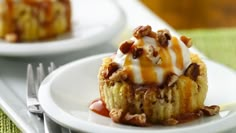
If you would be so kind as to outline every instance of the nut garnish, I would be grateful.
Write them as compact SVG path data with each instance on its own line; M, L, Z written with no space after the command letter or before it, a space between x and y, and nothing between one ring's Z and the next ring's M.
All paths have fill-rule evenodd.
M165 30L158 30L157 33L156 40L159 42L161 46L166 47L168 46L168 40L172 39L171 38L171 35L169 31L170 30L163 29Z
M167 76L166 81L168 87L172 85L178 80L178 76L176 74L172 73L171 73Z
M211 105L213 106L205 106L201 109L200 109L204 114L205 115L209 116L216 115L218 112L219 114L220 108L220 107L216 105Z
M109 115L114 122L119 123L125 123L130 125L141 126L147 126L146 115L144 113L140 114L130 114L129 112L125 114L124 114L125 112L121 109L112 109L109 114Z
M196 81L198 76L200 75L200 70L198 69L200 69L198 64L194 63L190 64L189 66L186 70L184 74L185 75L189 77L193 80Z
M109 115L114 122L120 123L122 120L123 114L123 110L121 109L112 109L109 114Z
M150 37L155 39L157 34L155 34L157 33L152 31L147 35Z
M121 80L125 81L128 77L127 71L119 69L120 70L118 70L112 74L109 78L109 80L116 81L121 81Z
M133 47L132 50L133 59L139 58L143 53L143 48L141 48Z
M151 33L152 29L151 26L147 25L148 26L140 26L135 29L133 33L133 36L137 38L138 39L140 39L142 37L147 36Z
M133 115L129 113L127 113L124 117L123 119L125 123L126 123L137 126L146 126L147 124L146 119L146 115L144 113L140 114L133 114Z
M9 42L17 42L18 41L18 37L17 34L13 33L9 33L5 35L5 40Z
M180 39L189 49L192 45L192 39L185 36L181 36Z
M125 54L129 52L131 47L134 43L134 41L133 40L130 40L123 42L120 47L121 48L119 48L122 53Z
M113 62L109 64L107 68L104 76L105 78L109 78L113 73L119 69L119 65L117 63Z

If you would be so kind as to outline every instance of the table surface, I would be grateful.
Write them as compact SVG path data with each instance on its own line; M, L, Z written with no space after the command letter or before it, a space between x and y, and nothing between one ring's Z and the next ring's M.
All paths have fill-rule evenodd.
M40 58L39 57L28 59L20 58L16 58L0 57L0 64L1 68L0 75L0 85L3 85L7 88L14 88L23 89L17 87L25 87L25 79L26 67L27 63L37 64L38 62L42 62L46 64L53 60L56 64L61 65L74 60L91 55L96 54L107 52L114 52L116 47L117 40L122 40L127 37L131 30L138 25L152 25L154 29L162 28L164 27L172 30L176 34L172 28L155 15L138 1L134 0L128 0L126 1L119 2L122 7L126 13L128 20L128 24L121 36L116 40L112 42L107 42L107 44L100 46L96 46L92 48L88 48L86 51L82 51L68 54L61 55L56 57ZM233 45L236 40L234 36L236 35L236 29L220 29L216 30L188 30L178 31L182 34L185 34L193 38L196 42L196 47L204 53L208 57L224 64L235 69L236 69L236 64L233 58L227 58L230 57L236 57L236 47ZM22 119L18 118L17 114L8 114L6 107L1 109L5 111L4 114L0 109L0 133L10 132L9 133L27 132L31 131L26 129L31 126L37 126L38 124L27 125L21 124ZM17 91L20 93L15 95L20 99L24 101L21 97L25 95L23 91ZM13 100L17 98L12 98L12 97L8 100ZM222 52L215 52L219 50L219 48ZM37 132L41 132L40 128ZM27 117L33 117L32 115ZM4 90L7 91L12 91L10 90ZM222 39L217 39L221 37ZM198 52L197 50L193 52ZM225 53L224 51L229 51ZM18 105L14 105L17 107Z

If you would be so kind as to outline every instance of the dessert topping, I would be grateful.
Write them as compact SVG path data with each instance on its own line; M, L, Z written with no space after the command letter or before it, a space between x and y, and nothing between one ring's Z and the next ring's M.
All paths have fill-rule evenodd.
M135 37L138 39L142 38L142 37L147 36L151 33L152 29L151 26L147 25L148 26L140 26L135 29L133 35Z
M134 43L134 41L133 40L129 40L124 42L120 45L120 48L119 48L122 53L125 54L129 52L131 48L131 47Z
M147 126L147 124L146 115L144 113L140 114L133 114L127 113L124 118L124 122L125 122L132 125L139 126Z
M190 53L187 46L181 40L174 36L171 36L170 32L166 29L162 30L158 30L157 32L153 32L151 26L147 25L148 26L140 26L134 30L133 36L130 40L123 43L118 50L114 58L112 58L113 62L116 62L122 69L126 69L129 78L133 82L139 84L150 84L155 83L161 86L164 82L165 84L168 74L172 73L176 76L171 77L168 85L172 85L176 81L177 77L183 74L191 62Z
M200 69L198 64L194 63L190 64L189 66L186 70L184 74L189 77L193 80L196 81L198 76L200 75L200 70L198 69Z
M213 106L205 106L201 109L199 110L203 111L204 115L211 116L218 114L220 110L220 107L216 105L211 105Z
M124 123L137 126L145 126L149 125L147 124L146 115L144 113L140 114L132 114L128 113L130 112L126 113L121 109L112 109L109 114L112 120L117 123Z
M159 30L158 29L156 38L158 42L159 42L162 47L167 47L168 45L168 40L171 40L171 36L169 31L165 29L163 30Z
M109 114L109 115L114 122L120 123L122 120L123 114L124 116L124 111L121 109L111 109L110 113Z
M168 75L166 81L167 81L167 85L170 86L175 83L178 79L178 76L176 74L172 73Z
M143 53L143 48L141 48L133 47L132 50L133 59L139 58Z
M13 33L9 33L5 35L5 40L9 42L15 42L19 39L17 35L18 34Z
M109 64L106 71L104 76L106 77L104 78L109 78L113 73L119 69L119 65L117 63L113 62Z
M185 36L181 36L180 39L183 43L184 41L184 43L189 49L192 45L192 39Z

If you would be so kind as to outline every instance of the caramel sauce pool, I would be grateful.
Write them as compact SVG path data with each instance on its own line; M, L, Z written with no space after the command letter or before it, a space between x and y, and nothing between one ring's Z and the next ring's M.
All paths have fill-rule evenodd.
M98 114L106 117L109 117L109 112L107 108L106 107L105 103L100 99L96 99L93 101L92 102L89 107L89 109Z

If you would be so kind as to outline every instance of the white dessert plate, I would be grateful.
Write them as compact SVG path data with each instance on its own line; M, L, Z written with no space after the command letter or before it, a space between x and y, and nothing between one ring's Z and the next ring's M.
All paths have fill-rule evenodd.
M102 62L102 58L112 54L103 54L101 55L97 55L85 58L65 65L55 71L44 80L39 90L39 100L42 107L48 115L51 118L62 125L71 129L89 132L100 132L129 133L133 132L138 133L152 133L156 132L163 133L182 132L180 133L207 132L220 132L231 128L236 125L236 109L235 105L224 109L218 115L210 117L205 117L185 124L181 124L174 126L161 126L156 125L148 127L138 127L118 124L114 123L108 118L97 114L89 110L89 104L95 99L99 97L99 93L97 77L98 70ZM209 89L205 105L220 104L220 105L229 103L236 102L235 91L235 86L236 76L235 72L219 64L209 60L204 60L208 67Z
M0 43L0 55L5 56L16 56L20 57L35 56L41 56L57 54L69 52L94 46L94 45L98 45L102 44L106 41L110 40L116 36L121 31L124 26L126 22L126 18L123 12L115 1L111 0L98 0L100 1L92 0L71 0L72 10L72 32L58 37L54 39L50 40L37 42L27 43L18 43L14 44L1 40Z

